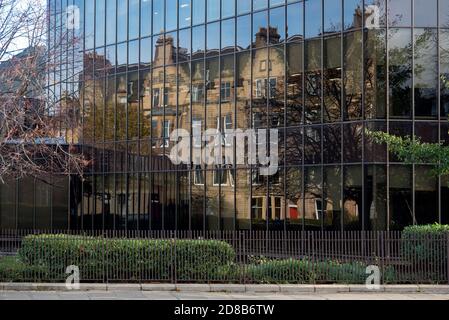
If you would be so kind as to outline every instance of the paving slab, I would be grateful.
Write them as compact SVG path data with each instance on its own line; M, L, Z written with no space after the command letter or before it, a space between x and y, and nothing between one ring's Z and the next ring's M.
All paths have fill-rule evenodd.
M449 294L449 285L440 285L436 286L432 285L419 285L419 292L428 293L447 294Z
M345 301L349 300L353 301L356 300L363 301L384 300L390 300L387 295L383 294L371 293L335 293L331 294L329 293L327 294L320 294L321 297L326 300L330 300Z
M109 292L91 292L83 293L91 300L108 300L117 299L115 292L107 291Z
M322 293L345 293L345 292L349 293L350 289L349 290L349 285L318 285L320 286L315 286L315 291L317 294Z
M34 284L30 283L3 283L2 286L2 290L19 291L33 291L34 289Z
M210 293L207 294L203 293L194 293L180 292L176 292L172 295L178 300L220 300L220 298L214 298L217 296Z
M73 301L82 300L90 300L90 297L84 292L66 292L58 294L59 299L62 300L69 300Z
M108 284L107 287L107 291L141 291L141 285L139 284Z
M285 293L314 293L315 291L315 285L280 285L280 292Z
M415 293L419 292L419 286L417 285L396 285L392 286L386 285L388 286L384 286L386 294L387 293L393 293L391 292L398 293Z
M376 293L385 292L385 287L381 285L379 288L375 289L371 289L369 288L365 285L349 285L349 292L364 293Z
M276 292L276 293L280 292L280 287L281 286L272 284L273 285L246 285L245 288L246 288L246 292L265 293L269 292L272 293Z
M52 291L69 291L66 284L64 283L41 283L37 284L32 284L32 288L36 291L47 291L45 292Z
M142 284L141 287L142 291L159 291L157 292L166 291L175 291L176 289L176 285L174 284Z
M186 291L184 292L210 292L211 288L209 284L177 284L176 287L176 291L182 292Z
M23 292L7 291L5 292L0 293L0 300L31 300L31 296L27 293Z
M121 300L147 300L147 296L142 293L144 292L138 291L128 291L124 290L122 291L116 291L115 294L116 297Z
M144 291L140 292L119 290L102 292L98 291L81 291L75 292L53 291L46 292L40 291L26 291L22 292L12 291L0 291L0 300L133 300L137 299L156 300L250 300L258 301L279 300L444 300L449 301L449 294L404 293L325 293L319 294L313 293L309 294L267 293L261 293L249 292L228 294L230 293L194 292L168 292Z
M210 287L210 291L213 292L233 292L231 293L240 292L244 292L247 290L246 289L245 285L233 284L211 284Z
M108 285L106 284L80 284L80 290L83 291L107 291Z
M32 292L30 295L32 300L61 300L60 296L59 296L58 292L54 291L54 292L47 291L49 292Z
M144 291L143 294L148 300L178 300L178 298L174 295L177 293L165 291L160 292L148 291Z

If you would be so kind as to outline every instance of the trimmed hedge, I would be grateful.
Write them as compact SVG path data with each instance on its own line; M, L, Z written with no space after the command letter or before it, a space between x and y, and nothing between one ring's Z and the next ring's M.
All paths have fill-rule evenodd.
M235 250L226 242L211 240L152 240L112 239L59 235L33 235L24 238L18 254L21 260L26 264L37 267L47 267L54 280L59 280L67 278L65 272L67 266L74 265L80 267L80 278L86 281L107 279L112 280L137 280L141 279L156 280L169 280L174 273L179 281L199 279L221 280L222 272L218 272L235 261Z
M431 265L440 266L447 263L447 241L449 234L449 225L434 224L434 225L411 226L404 229L402 236L402 253L404 258L409 261L422 262Z
M366 270L367 265L359 262L347 263L341 263L336 261L318 262L312 262L308 260L303 260L288 259L284 260L279 260L265 261L259 264L248 265L246 268L247 281L255 283L284 284L303 284L326 283L363 284L364 284L367 278ZM384 278L384 282L389 282L394 281L395 277L394 272L392 268L386 268L383 272Z

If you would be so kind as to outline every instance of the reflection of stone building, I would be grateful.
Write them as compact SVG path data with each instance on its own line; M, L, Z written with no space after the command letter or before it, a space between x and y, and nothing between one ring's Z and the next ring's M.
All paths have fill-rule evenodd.
M347 119L358 120L362 117L361 96L363 86L378 87L371 73L376 64L376 55L367 60L365 83L362 74L361 45L362 31L348 32L343 40L339 33L324 34L323 69L319 58L321 54L321 36L304 41L298 36L297 41L284 46L275 27L258 29L251 52L242 51L234 62L234 55L214 56L189 63L185 48L178 48L175 39L169 35L158 37L155 43L151 68L117 75L111 84L107 78L105 88L95 80L84 81L84 143L105 139L105 150L113 146L116 157L122 152L138 158L164 159L166 168L170 167L168 156L174 143L169 141L170 133L176 128L185 129L193 134L196 130L216 129L223 132L227 129L268 128L280 128L280 144L281 164L288 165L300 164L304 156L304 164L320 164L322 155L321 143L338 146L327 155L329 164L338 162L339 145L342 135L351 139L350 143L354 148L349 156L360 153L362 128L359 124L345 127L342 134L340 126L329 126L322 132L319 126L313 126L321 116L321 99L323 99L323 117L331 122ZM326 168L323 172L317 167L305 168L304 194L301 190L302 175L294 169L282 169L273 177L259 176L257 168L251 169L244 166L192 166L192 172L179 173L176 181L185 183L186 188L191 183L191 197L192 223L200 225L203 219L209 229L223 228L234 229L234 209L238 228L264 228L267 223L273 228L281 228L287 218L292 228L297 224L299 229L303 220L309 228L339 228L342 211L341 193L337 191L341 182L341 168L337 166ZM344 196L343 210L346 224L353 220L358 224L361 207L361 173L348 171L349 187ZM164 192L164 179L151 178L153 192L148 196L175 202L175 195L165 197L157 192ZM111 64L101 56L87 57L94 65L101 64L107 71ZM341 55L338 49L342 41L347 45L343 63L347 66L343 72ZM149 160L145 171L156 171ZM193 145L201 144L199 137L192 136ZM303 117L310 126L298 127ZM308 59L304 72L301 65L305 55ZM130 196L127 201L136 201L139 197ZM195 213L205 210L205 218ZM304 149L297 147L304 138ZM283 126L293 127L284 133ZM224 138L223 145L233 144ZM359 11L354 17L361 20ZM92 71L96 68L85 62ZM88 107L95 104L95 112ZM138 204L128 203L133 208ZM322 184L324 173L326 184ZM108 129L115 127L115 133ZM159 180L161 185L153 183ZM367 36L374 36L368 31Z
M288 44L287 48L280 44L280 36L275 28L260 28L255 37L252 52L241 52L235 61L233 55L194 61L186 63L185 49L176 47L174 39L169 36L158 38L154 46L152 69L138 73L134 72L117 76L110 92L109 80L105 87L85 81L84 97L85 115L84 142L104 137L106 142L110 140L116 152L128 151L138 157L167 157L174 143L169 141L169 134L176 128L186 129L193 134L199 130L214 129L221 130L239 128L283 128L285 112L287 124L294 125L300 122L303 115L301 107L305 101L307 123L313 124L321 112L321 89L324 94L324 116L330 120L339 118L343 109L348 119L360 119L362 82L361 69L361 32L348 33L344 40L351 49L345 54L348 66L342 73L341 58L337 53L341 40L340 34L332 34L325 37L324 53L326 69L321 73L321 65L318 61L310 60L303 75L301 62L304 54L318 59L321 42L319 38L308 41ZM323 197L322 173L311 168L306 176L307 192L290 194L287 186L287 198L282 187L285 180L282 172L270 178L259 176L257 167L252 170L243 166L224 166L207 167L203 165L194 167L191 176L192 212L206 210L206 227L212 229L219 227L233 228L234 208L239 227L246 228L252 220L253 228L263 228L267 221L276 229L287 218L293 225L304 220L311 227L336 226L341 213L341 201L332 201L339 196L335 190L340 183L338 169L325 171L329 197ZM310 164L319 163L322 135L313 125L286 134L287 149L280 143L282 160L287 164L296 163L304 154ZM358 220L360 195L355 180L344 204L345 220ZM340 126L323 132L323 137L336 145L341 137ZM119 143L111 141L141 140L151 138L151 143L128 144L121 149ZM361 137L361 126L349 127L348 135L352 140ZM86 57L102 65L108 70L110 63L101 57ZM296 149L298 136L305 139L305 151ZM178 181L187 184L182 188L188 188L188 173ZM115 109L115 118L108 116L108 109ZM194 135L191 139L195 146L201 141ZM344 86L346 100L340 99ZM90 105L96 105L95 113L91 112ZM234 142L224 139L223 144L228 145ZM115 128L115 136L111 135L110 128ZM155 171L151 165L146 170ZM306 97L302 100L303 89ZM94 92L89 87L98 88ZM320 84L321 76L325 80ZM373 56L372 65L376 63ZM302 87L303 78L306 84Z
M78 128L66 132L67 137L81 144L93 163L83 184L72 179L69 203L70 226L79 228L210 229L359 230L401 229L412 223L448 222L449 215L447 179L427 179L428 166L422 165L406 166L388 154L385 146L372 144L364 130L386 130L399 135L416 134L429 143L447 139L448 89L440 83L449 75L449 23L436 25L445 18L438 11L435 0L426 1L429 10L422 13L396 3L415 3L415 9L425 1L388 1L388 12L385 0L341 1L259 1L257 10L227 7L213 8L215 1L208 1L208 10L198 1L182 0L183 5L166 11L167 15L151 1L128 1L128 8L119 1L108 2L106 13L97 1L84 1L84 47L73 58L84 67L74 66L73 82L67 84L58 77L53 91L61 93L72 85L80 99L63 100L75 117L83 120ZM183 128L193 133L197 130L218 129L279 128L279 173L271 177L259 176L257 166L174 166L167 157L173 146L168 137L175 128ZM103 17L108 27L92 26L97 17ZM152 18L141 20L134 14L142 9ZM155 1L169 6L177 1ZM192 136L194 145L202 145L196 136ZM0 192L11 199L12 193ZM420 19L419 26L409 26ZM57 18L54 10L50 22ZM230 145L225 137L221 144Z

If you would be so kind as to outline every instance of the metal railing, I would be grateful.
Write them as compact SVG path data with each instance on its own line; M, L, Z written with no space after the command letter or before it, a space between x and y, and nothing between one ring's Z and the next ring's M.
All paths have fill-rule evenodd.
M0 230L0 282L11 281L42 282L64 282L68 276L66 269L69 265L79 268L81 282L127 282L148 283L152 282L243 283L364 283L372 270L379 270L380 282L393 284L416 283L449 284L449 234L405 237L402 232L309 232L219 231L215 232L175 231L104 231L88 232L84 231Z

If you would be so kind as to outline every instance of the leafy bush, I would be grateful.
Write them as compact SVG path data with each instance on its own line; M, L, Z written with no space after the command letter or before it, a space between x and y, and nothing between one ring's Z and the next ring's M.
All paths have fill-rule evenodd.
M20 260L29 265L48 268L53 280L61 280L66 278L66 266L74 265L80 267L80 276L83 281L96 280L126 280L130 281L142 279L163 281L171 279L171 275L175 274L179 281L200 279L220 280L223 275L221 270L235 261L235 253L232 247L225 242L210 240L154 240L112 239L59 235L34 235L24 238L19 254Z
M27 265L21 261L16 257L4 257L0 259L0 282L21 282L36 278L40 275L44 278L48 276L46 268L32 267Z
M293 284L333 283L356 284L361 284L365 283L367 277L365 264L359 262L347 263L342 263L334 261L318 262L312 262L308 260L303 260L287 259L285 260L277 260L265 261L258 264L249 264L246 268L247 281L255 283ZM389 282L394 280L394 271L390 268L384 269L384 281Z
M412 226L405 228L402 237L402 254L405 260L416 263L424 263L438 267L445 264L447 261L447 241L449 234L449 225L433 224L435 225Z

